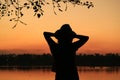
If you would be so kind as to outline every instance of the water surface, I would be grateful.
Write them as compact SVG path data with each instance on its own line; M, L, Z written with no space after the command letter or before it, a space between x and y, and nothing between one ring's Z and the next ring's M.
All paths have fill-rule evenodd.
M0 70L0 80L55 80L55 77L54 79L55 74L53 71L52 73L50 69L39 69L23 70L19 70L17 69L11 70L3 69L5 70ZM105 68L107 67L101 68L97 67L95 68L83 67L79 67L78 69L80 80L120 80L120 68Z

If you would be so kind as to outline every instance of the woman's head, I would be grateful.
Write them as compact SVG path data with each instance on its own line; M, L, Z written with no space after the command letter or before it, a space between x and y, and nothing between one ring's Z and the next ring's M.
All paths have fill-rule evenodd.
M63 26L58 30L55 32L55 36L58 40L59 41L63 41L61 42L65 41L69 42L72 41L72 40L74 36L75 34L76 36L76 33L72 31L72 30L69 24L63 24L65 25L61 25Z

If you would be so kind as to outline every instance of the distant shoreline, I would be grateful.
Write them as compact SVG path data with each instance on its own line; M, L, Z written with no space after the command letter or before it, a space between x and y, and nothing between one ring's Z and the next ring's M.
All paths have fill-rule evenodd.
M0 54L0 68L3 67L24 67L26 68L28 66L32 68L36 67L35 66L39 68L40 67L52 66L53 62L53 58L52 55L48 54L44 54L40 55L36 54L16 54L18 55L14 54ZM120 55L118 54L108 54L104 55L98 54L79 54L81 55L76 55L76 65L79 66L88 66L93 67L97 66L104 67L104 66L109 67L114 67L119 66L120 68Z

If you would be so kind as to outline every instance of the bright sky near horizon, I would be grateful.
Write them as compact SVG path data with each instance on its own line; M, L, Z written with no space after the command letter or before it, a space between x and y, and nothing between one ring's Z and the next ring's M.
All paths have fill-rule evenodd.
M116 52L120 52L120 0L90 0L94 3L95 7L90 9L85 8L87 7L78 6L74 7L70 4L68 5L68 9L67 11L62 13L58 11L56 11L58 15L55 15L53 12L52 5L46 5L44 10L45 10L44 16L42 16L39 20L37 17L33 17L33 13L29 10L25 10L25 16L21 19L28 24L26 25L22 25L24 24L19 23L15 29L12 29L12 26L16 23L12 22L9 22L8 17L5 17L0 20L0 50L27 50L30 52L37 52L41 53L45 52L46 53L50 52L49 49L49 48L44 38L43 33L45 31L55 32L58 29L64 24L66 23L70 24L72 28L76 33L89 36L90 38L88 42L78 50L78 53L84 52L85 53L92 53L96 52L103 53Z

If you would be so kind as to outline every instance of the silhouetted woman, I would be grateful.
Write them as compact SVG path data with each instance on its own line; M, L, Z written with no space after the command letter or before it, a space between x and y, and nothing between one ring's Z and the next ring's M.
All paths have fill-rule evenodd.
M49 46L54 60L53 69L56 73L55 80L79 80L79 78L76 65L75 60L76 50L77 52L78 48L85 44L89 38L88 36L78 35L74 32L72 30L69 25L70 24L64 24L61 28L54 33L48 32L44 32L44 36ZM57 43L50 37L55 37L58 41ZM74 42L72 42L74 38L80 39L78 41Z

